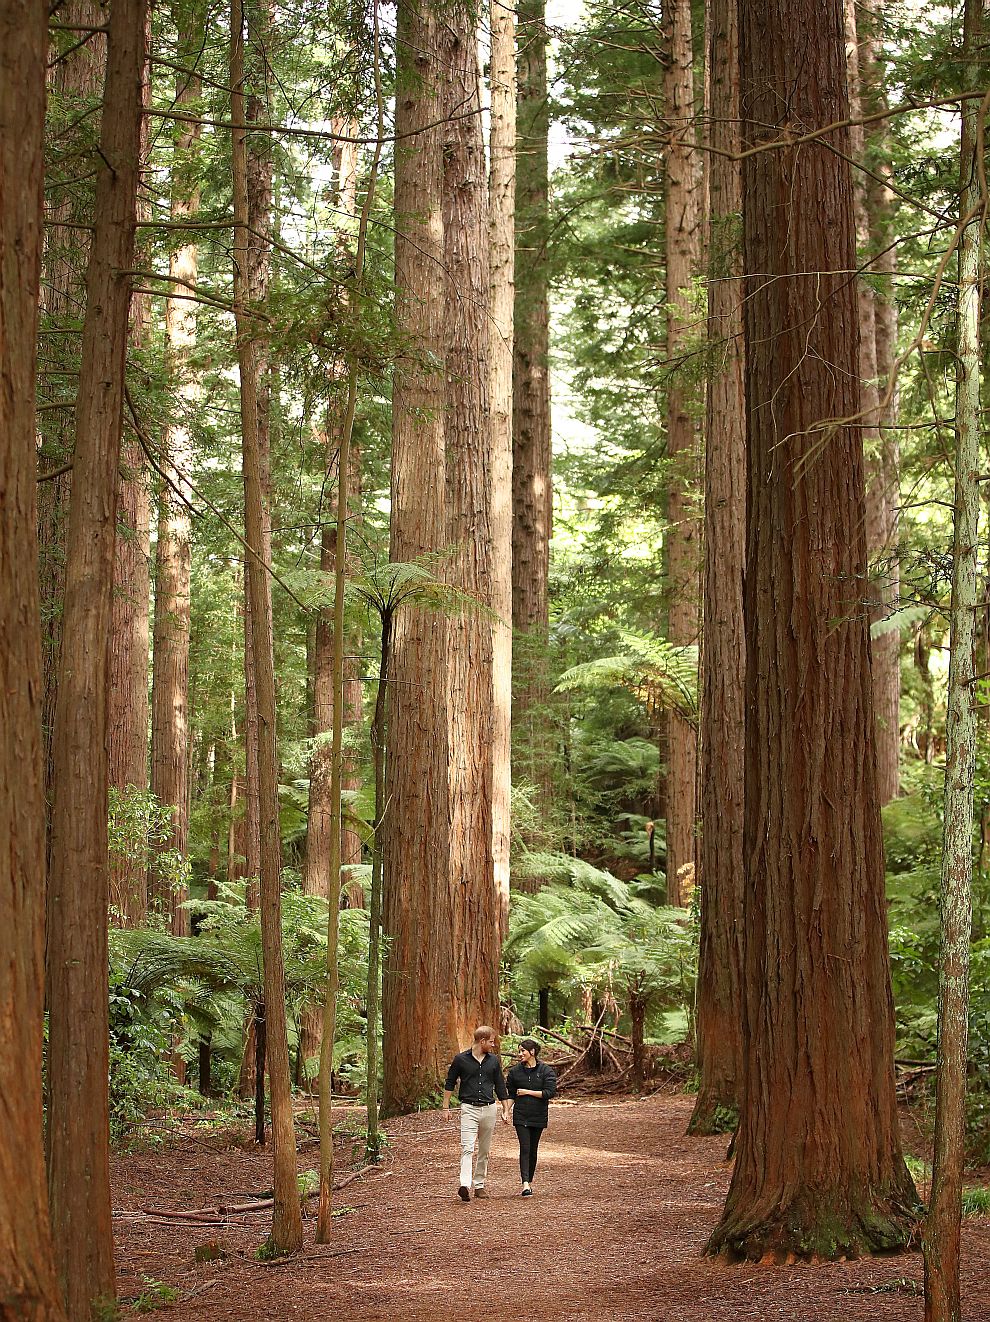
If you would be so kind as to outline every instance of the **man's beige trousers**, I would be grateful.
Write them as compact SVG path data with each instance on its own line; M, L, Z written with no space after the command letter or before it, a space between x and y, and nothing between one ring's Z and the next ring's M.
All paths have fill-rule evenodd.
M474 1165L473 1184L476 1189L485 1186L488 1159L497 1118L497 1104L485 1105L475 1105L462 1103L460 1107L460 1130L461 1144L460 1185L469 1189L472 1185L472 1168L475 1149L477 1145L477 1159Z

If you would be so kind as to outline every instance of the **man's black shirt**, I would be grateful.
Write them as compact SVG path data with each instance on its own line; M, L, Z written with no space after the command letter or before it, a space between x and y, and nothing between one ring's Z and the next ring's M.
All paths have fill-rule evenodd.
M454 1056L447 1074L445 1085L445 1090L452 1093L460 1080L459 1102L478 1106L494 1104L496 1096L504 1102L508 1095L499 1057L493 1052L489 1052L479 1062L470 1048Z

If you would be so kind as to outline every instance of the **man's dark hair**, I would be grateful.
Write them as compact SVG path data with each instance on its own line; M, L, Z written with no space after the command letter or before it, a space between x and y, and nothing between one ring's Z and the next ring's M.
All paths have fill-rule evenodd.
M540 1043L531 1038L525 1038L520 1041L520 1047L525 1049L531 1052L538 1057L540 1050Z

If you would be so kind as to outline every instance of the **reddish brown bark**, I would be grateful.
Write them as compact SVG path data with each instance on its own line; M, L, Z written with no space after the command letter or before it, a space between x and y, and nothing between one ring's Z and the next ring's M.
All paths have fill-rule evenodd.
M394 642L394 679L387 735L389 805L384 864L383 931L387 942L383 984L384 1072L383 1113L406 1111L435 1089L448 1061L440 1021L440 989L452 964L449 925L440 918L449 903L449 830L445 621L435 612L413 607L398 612ZM405 349L396 364L393 381L393 419L391 560L405 563L446 546L444 486L436 478L445 471L442 357L445 308L442 196L441 100L437 17L434 8L415 0L398 8L396 133L414 135L415 148L397 143L395 170L395 266L397 326Z
M701 1084L688 1132L707 1133L735 1126L741 1068L741 1022L740 983L742 954L745 646L743 619L743 584L745 561L745 410L741 270L741 170L731 156L739 151L738 32L734 0L715 0L710 11L709 67L712 145L717 149L710 161L709 324L714 363L707 396L705 484L705 571L701 717L701 832L700 845L701 924L697 1000L697 1052Z
M881 433L880 391L886 389L886 380L880 380L879 347L887 328L881 326L879 302L872 282L861 276L857 284L860 324L861 423L867 474L867 543L873 570L870 586L871 620L882 621L896 608L897 582L891 579L891 564L896 565L896 490L890 491L889 442ZM899 787L899 630L888 629L873 640L873 677L879 793L884 804L897 795ZM855 0L845 0L845 29L851 126L849 132L853 161L864 162L867 142L862 124L863 104L860 65L861 44L858 36ZM858 266L869 262L873 243L867 177L858 169L853 174L854 204Z
M166 299L165 314L167 351L174 409L165 438L170 483L161 485L156 564L151 751L151 788L159 802L171 810L172 826L162 848L185 857L188 845L190 795L189 776L189 666L191 631L191 529L189 476L194 460L192 428L201 392L191 360L196 347L197 305L188 298L198 281L198 243L180 241L170 257L170 276L179 283L176 296ZM178 123L173 154L171 215L174 224L186 224L199 210L200 189L197 165L200 124L192 121ZM174 935L189 935L189 913L182 907L188 896L187 888L174 889L151 865L148 889L156 906L169 917ZM199 75L180 72L177 77L176 108L196 113L201 90ZM202 42L202 16L198 16L179 45L190 66Z
M548 185L548 138L550 117L547 82L546 0L523 0L517 11L516 164L513 341L512 471L512 558L513 690L511 715L514 777L536 785L544 807L551 801L552 785L547 709L548 572L552 517L552 452L549 360Z
M444 266L447 277L445 327L447 544L453 549L447 577L472 598L488 608L493 607L493 472L491 452L488 209L486 153L482 127L477 31L473 6L460 0L446 11L441 50L448 120L443 129L444 180L443 185ZM450 922L453 962L436 990L441 1007L440 1043L449 1057L470 1041L475 1026L498 1020L498 975L501 945L501 903L494 877L493 792L494 758L493 632L491 619L472 607L449 614L447 656L451 889L441 899L441 922Z
M841 129L814 145L757 152L742 164L747 375L746 756L743 1049L744 1071L735 1169L723 1216L708 1249L735 1257L834 1257L904 1247L918 1204L901 1152L893 1074L893 1014L888 963L882 842L874 749L869 624L861 605L867 577L863 459L858 427L841 425L859 411L858 307L848 272L854 264L855 238L848 133ZM743 0L740 8L742 120L746 148L777 140L796 121L811 129L848 118L842 2Z
M142 792L148 789L148 702L150 575L150 496L146 458L134 429L127 430L119 479L118 512L109 667L108 718L109 785L124 793L130 786ZM148 904L147 872L143 859L115 857L110 860L110 921L126 927L140 926L146 920ZM131 343L137 350L143 348L148 337L151 299L145 294L134 294L131 305ZM148 168L148 123L146 113L142 118L141 141L142 172ZM142 103L145 110L150 103L150 66L146 63L142 87ZM147 221L150 209L139 194L138 218Z
M697 645L699 634L699 525L693 505L699 482L699 444L691 391L683 379L684 360L691 334L691 284L700 264L700 167L695 146L692 27L690 0L670 0L664 10L671 48L665 78L666 113L671 133L666 159L666 237L667 355L670 373L667 391L667 454L672 468L667 497L668 639L675 645ZM668 904L682 904L682 883L695 860L697 729L683 714L671 708L667 717L666 864Z
M41 717L42 669L38 579L35 436L35 375L43 209L45 82L47 7L36 0L2 0L0 7L0 283L0 841L0 1083L4 1109L4 1138L0 1146L0 1317L6 1322L61 1322L64 1316L56 1285L45 1176L41 1087L44 993L45 810Z
M107 920L108 897L106 711L108 640L111 622L117 479L120 455L123 391L140 147L141 89L144 64L145 2L136 0L110 12L94 234L87 277L87 297L77 409L72 501L69 515L63 645L53 739L54 766L48 946L50 1020L48 1140L50 1199L59 1275L71 1317L85 1318L115 1295L109 1179Z
M79 332L85 309L85 281L90 248L91 194L70 184L54 189L46 213L39 382L46 410L38 416L41 441L39 469L46 472L71 462L74 440L77 381L71 374L78 366ZM70 470L38 486L38 530L41 595L44 692L43 719L46 765L46 797L50 809L52 741L62 634L62 620L65 585L65 544L72 475ZM79 106L88 106L100 99L106 68L106 36L97 33L83 43L55 64L51 80L53 99L74 118L79 118ZM105 18L98 0L68 0L58 13L65 25L100 28ZM70 130L71 137L60 140L69 157L73 146L82 154L91 151L90 139L82 140L86 128ZM62 370L49 375L44 369L47 362L54 362Z

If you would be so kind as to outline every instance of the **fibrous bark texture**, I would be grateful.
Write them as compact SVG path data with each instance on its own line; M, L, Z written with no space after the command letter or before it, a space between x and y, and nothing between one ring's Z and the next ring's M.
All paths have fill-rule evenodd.
M191 630L191 531L189 474L194 460L192 427L200 396L199 382L191 360L196 348L197 304L188 297L198 281L198 243L181 240L170 256L170 275L176 283L176 296L165 300L165 327L173 409L165 440L170 483L161 487L157 538L152 699L151 788L159 802L171 810L171 831L161 847L184 857L188 846L190 796L189 775L189 665ZM202 128L196 121L179 122L174 141L171 213L174 224L188 224L199 209L198 146ZM168 917L174 935L189 936L189 912L182 906L188 897L185 888L176 890L159 876L153 863L149 875L149 891L156 906ZM196 114L201 88L197 73L179 73L176 91L176 109ZM201 15L181 47L192 68L203 38Z
M548 591L549 549L552 527L552 466L549 343L548 207L549 201L548 142L550 119L547 80L546 0L523 0L517 11L516 182L513 338L512 490L512 601L514 694L511 702L515 776L536 786L545 810L553 794L548 745L546 654L548 631Z
M86 299L85 286L90 247L92 191L72 180L48 180L45 185L51 190L45 220L39 384L46 410L39 417L39 467L42 472L59 468L72 459L80 348ZM50 807L52 739L61 645L66 556L65 541L72 475L69 470L38 486L38 532L41 593L44 696L43 724L46 765L46 795ZM87 168L93 168L91 138L84 137L89 123L81 108L94 108L102 91L106 65L106 38L95 31L87 42L70 41L71 52L57 62L51 75L51 111L60 132L60 144L70 160L76 150ZM58 10L62 23L81 28L101 28L105 17L98 0L70 0ZM45 371L46 366L57 366L58 372ZM70 171L85 176L86 168Z
M4 0L0 5L0 294L0 841L0 1094L3 1098L4 1138L0 1146L0 1317L6 1322L61 1322L63 1313L56 1286L43 1152L42 1071L44 980L45 811L41 718L42 674L36 521L35 398L36 343L41 255L47 6L36 0Z
M384 1073L383 1110L388 1114L406 1110L434 1089L447 1063L445 1036L441 1034L441 996L453 994L445 975L453 960L450 926L441 920L450 887L446 659L446 625L440 614L412 606L397 614L394 644L394 679L387 735L389 812L384 865L383 930L387 941L383 983ZM406 348L396 364L393 382L393 422L391 560L405 563L446 546L445 485L437 479L445 470L442 358L445 305L442 199L442 155L437 16L432 7L413 0L398 7L396 133L414 135L415 147L397 143L395 170L395 264L397 324Z
M860 326L861 423L867 474L867 541L872 570L870 586L871 620L884 621L897 607L897 582L891 578L891 567L896 565L896 468L891 486L889 442L881 432L880 392L888 384L879 374L878 347L881 337L879 300L872 283L861 275L857 283ZM899 630L885 628L873 642L874 701L879 792L882 805L897 795L899 784ZM861 122L863 102L856 0L844 0L845 28L850 117L852 121L849 131L852 159L862 166L866 156L866 136ZM866 176L860 168L852 172L858 267L870 262L873 237Z
M695 508L699 474L698 431L692 411L692 392L685 383L684 370L691 335L691 287L700 263L700 216L701 176L695 145L692 29L690 0L669 0L664 10L670 45L665 82L666 114L670 132L666 161L666 264L668 389L667 394L667 452L671 473L667 496L668 639L675 645L697 645L699 633L699 525ZM697 729L680 711L669 709L667 723L666 847L668 904L681 905L683 871L695 863Z
M705 476L704 641L701 678L701 831L700 844L701 925L697 1001L697 1049L700 1084L689 1132L707 1133L735 1126L741 1070L741 993L743 873L744 709L745 655L743 597L745 554L745 408L741 270L741 169L730 157L739 151L738 31L735 0L715 0L710 11L709 70L713 153L710 166L709 297L709 333L712 343L712 374L708 385Z
M854 265L855 237L847 132L839 129L818 143L757 152L742 163L747 379L746 759L743 1046L744 1072L735 1171L721 1222L708 1251L748 1257L832 1257L904 1247L918 1203L900 1148L893 1071L893 1016L888 963L883 858L873 736L869 622L863 604L867 572L863 459L858 427L842 424L859 410L858 308L848 272ZM842 2L741 0L741 104L745 148L843 120L848 116Z
M485 145L482 131L477 34L473 6L460 0L446 11L441 49L449 120L444 126L444 264L447 277L445 327L447 544L453 549L447 575L484 608L492 607L493 543L492 519L494 476L491 460L488 211ZM491 620L472 606L449 615L447 660L450 827L450 884L447 895L454 961L448 973L446 1022L440 1023L447 1054L470 1041L476 1024L497 1022L501 908L495 884L493 850L493 632Z
M48 1052L49 1105L48 1118L49 1189L58 1270L70 1317L85 1318L115 1295L109 1178L107 911L108 906L106 708L108 639L111 625L117 482L120 454L124 376L136 215L146 7L141 0L111 10L94 229L87 278L87 297L76 420L73 485L68 525L63 643L53 737L53 791L48 946L50 1025Z

